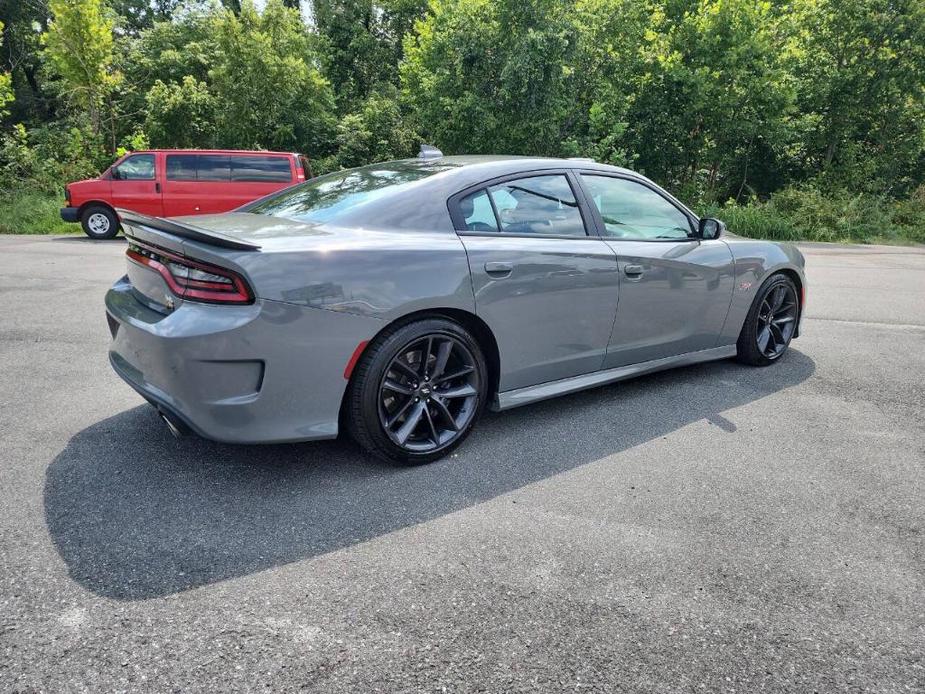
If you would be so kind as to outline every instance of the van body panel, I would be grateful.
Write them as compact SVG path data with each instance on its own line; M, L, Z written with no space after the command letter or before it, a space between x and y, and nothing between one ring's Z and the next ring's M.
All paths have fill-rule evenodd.
M65 188L66 207L62 208L61 217L66 221L80 222L82 212L89 204L106 205L113 209L124 209L150 216L167 217L223 213L300 182L311 176L309 158L297 153L231 150L146 150L127 154L120 158L97 178L70 183Z

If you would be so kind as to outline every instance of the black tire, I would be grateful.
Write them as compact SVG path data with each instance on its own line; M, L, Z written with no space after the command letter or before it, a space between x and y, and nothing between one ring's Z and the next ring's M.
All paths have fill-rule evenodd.
M114 238L118 233L120 226L119 222L113 210L103 205L89 205L83 212L81 216L81 225L86 235L93 239L102 240Z
M800 313L799 295L792 280L783 274L776 274L768 278L758 291L744 323L737 342L737 358L740 362L755 366L767 366L777 361L786 351L795 332Z
M441 318L429 318L386 330L369 345L354 370L345 400L345 423L351 436L366 451L389 462L407 464L428 463L445 456L464 441L484 409L488 387L488 374L483 354L476 340L460 324ZM399 443L404 434L404 444Z

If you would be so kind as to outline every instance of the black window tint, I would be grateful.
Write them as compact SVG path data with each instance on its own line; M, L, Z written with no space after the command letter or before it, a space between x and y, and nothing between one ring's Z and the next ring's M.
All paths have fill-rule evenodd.
M465 223L464 230L479 232L498 232L497 221L487 191L483 189L459 199L458 206Z
M198 155L198 180L203 181L227 181L231 180L230 155Z
M118 165L114 171L114 177L118 180L154 180L155 176L155 159L153 154L137 154L127 158Z
M586 232L577 202L566 176L561 174L515 179L489 188L503 232L515 234L529 234L585 236Z
M231 163L232 181L269 182L284 182L292 180L289 158L280 156L231 156Z
M166 176L168 180L182 181L197 180L197 155L187 154L179 154L177 155L167 155L166 160Z
M589 197L600 213L604 224L606 235L617 239L654 240L686 239L694 236L688 216L668 200L650 188L639 183L625 179L594 175L580 174Z

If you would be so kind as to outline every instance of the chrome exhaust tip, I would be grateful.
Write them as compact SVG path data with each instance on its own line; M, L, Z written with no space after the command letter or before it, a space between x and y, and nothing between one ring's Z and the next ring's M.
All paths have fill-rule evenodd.
M183 437L188 433L188 429L185 424L184 424L171 415L162 410L158 410L158 414L165 424L170 432L175 438L179 439Z

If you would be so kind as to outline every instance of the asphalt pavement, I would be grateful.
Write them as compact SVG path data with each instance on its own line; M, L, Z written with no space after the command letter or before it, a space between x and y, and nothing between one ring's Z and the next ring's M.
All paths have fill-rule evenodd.
M925 249L804 244L810 287L804 333L778 365L758 370L727 361L675 370L486 417L456 455L427 467L396 468L369 459L348 441L241 448L172 437L154 413L108 366L103 294L124 269L124 244L73 237L0 237L0 692L231 691L606 691L610 692L925 691Z

